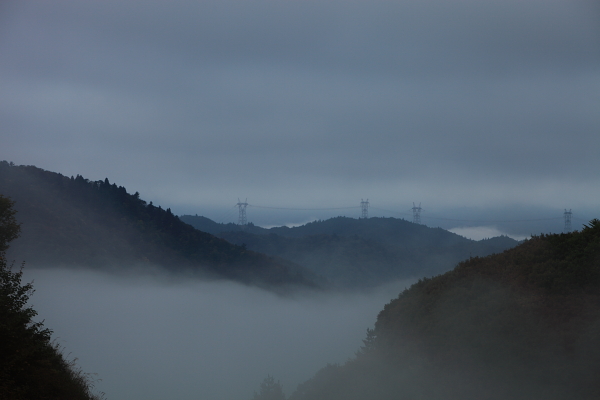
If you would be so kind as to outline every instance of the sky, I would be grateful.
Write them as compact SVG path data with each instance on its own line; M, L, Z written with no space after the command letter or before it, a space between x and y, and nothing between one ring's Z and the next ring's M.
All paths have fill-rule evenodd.
M237 199L249 202L248 220L260 225L294 224L337 215L360 216L359 201L369 199L371 216L392 216L410 219L413 202L423 205L423 220L427 225L524 235L563 227L563 209L573 209L576 226L600 214L600 156L600 4L591 0L429 0L419 1L301 0L138 1L4 1L0 5L0 159L94 180L106 178L177 214L203 214L219 222L237 222ZM546 219L546 224L500 224L494 221ZM255 206L331 210L272 210Z

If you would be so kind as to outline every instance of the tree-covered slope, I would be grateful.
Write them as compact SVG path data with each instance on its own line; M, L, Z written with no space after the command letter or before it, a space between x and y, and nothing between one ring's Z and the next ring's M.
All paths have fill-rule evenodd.
M57 347L51 343L51 331L32 319L38 314L28 303L29 297L33 292L32 284L22 284L22 270L16 270L7 264L5 252L10 241L19 236L19 226L15 219L11 201L0 194L0 400L54 399L91 400L100 398L93 393L93 384L87 375L76 368L73 362L68 361Z
M291 228L281 227L266 229L251 225L244 228L231 224L218 224L204 217L194 216L181 216L183 220L200 229L206 229L234 244L246 245L248 249L287 259L304 266L342 287L360 287L377 285L391 280L419 276L432 276L449 270L460 261L471 256L482 256L501 252L516 245L516 241L507 237L500 237L478 241L471 240L439 228L431 228L395 218L380 218L358 219L339 217Z
M5 162L0 162L0 193L13 199L22 227L22 235L12 246L10 256L19 259L26 258L30 265L66 265L123 268L134 265L163 267L170 271L226 278L266 285L278 285L293 284L312 285L309 272L290 262L279 260L248 250L207 233L202 232L183 222L168 209L163 209L140 199L138 193L129 194L126 189L108 181L90 181L80 176L70 178L32 166L15 166Z
M600 399L600 254L600 221L594 220L580 232L535 237L515 248L493 256L471 258L459 264L454 270L430 279L423 279L402 293L385 307L378 316L374 330L369 331L364 346L354 359L342 366L331 365L323 369L311 380L301 385L293 396L293 400L411 399Z

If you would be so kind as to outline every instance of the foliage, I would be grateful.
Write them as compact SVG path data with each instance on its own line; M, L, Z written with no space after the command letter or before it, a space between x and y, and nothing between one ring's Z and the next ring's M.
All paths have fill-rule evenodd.
M282 386L279 381L275 382L274 378L272 376L268 375L263 381L260 385L260 391L254 393L252 400L285 400L285 395L283 392Z
M0 194L0 253L5 252L8 248L8 243L19 236L20 227L15 218L16 211L13 209L14 202Z
M33 308L27 305L30 296L33 292L32 283L22 284L22 266L17 272L7 265L5 251L8 246L8 241L17 237L19 232L19 226L15 220L11 201L0 195L0 235L3 239L3 251L0 251L0 399L18 400L23 399L97 399L92 393L93 384L91 378L77 369L74 363L66 360L57 346L50 344L51 331L43 326L43 322L36 322L32 319L38 314Z

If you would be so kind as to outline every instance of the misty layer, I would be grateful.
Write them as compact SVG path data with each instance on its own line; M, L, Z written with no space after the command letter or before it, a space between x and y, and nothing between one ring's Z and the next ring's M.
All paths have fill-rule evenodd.
M293 296L279 296L269 291L229 281L208 281L173 279L172 275L136 275L120 276L87 269L25 268L25 280L35 280L36 293L31 302L54 331L61 344L78 357L78 364L87 371L97 373L98 387L111 400L211 399L216 400L249 399L261 380L269 374L277 377L288 395L301 383L327 362L343 362L352 357L360 344L366 328L373 325L377 312L399 292L415 281L397 282L370 292L352 293L298 292Z

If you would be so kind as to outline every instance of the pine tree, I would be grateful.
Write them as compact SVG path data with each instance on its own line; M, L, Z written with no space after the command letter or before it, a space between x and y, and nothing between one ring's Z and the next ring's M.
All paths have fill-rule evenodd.
M268 375L263 381L260 385L260 393L255 392L252 400L285 400L285 394L283 393L282 386L279 381L275 382L274 378L272 376Z

